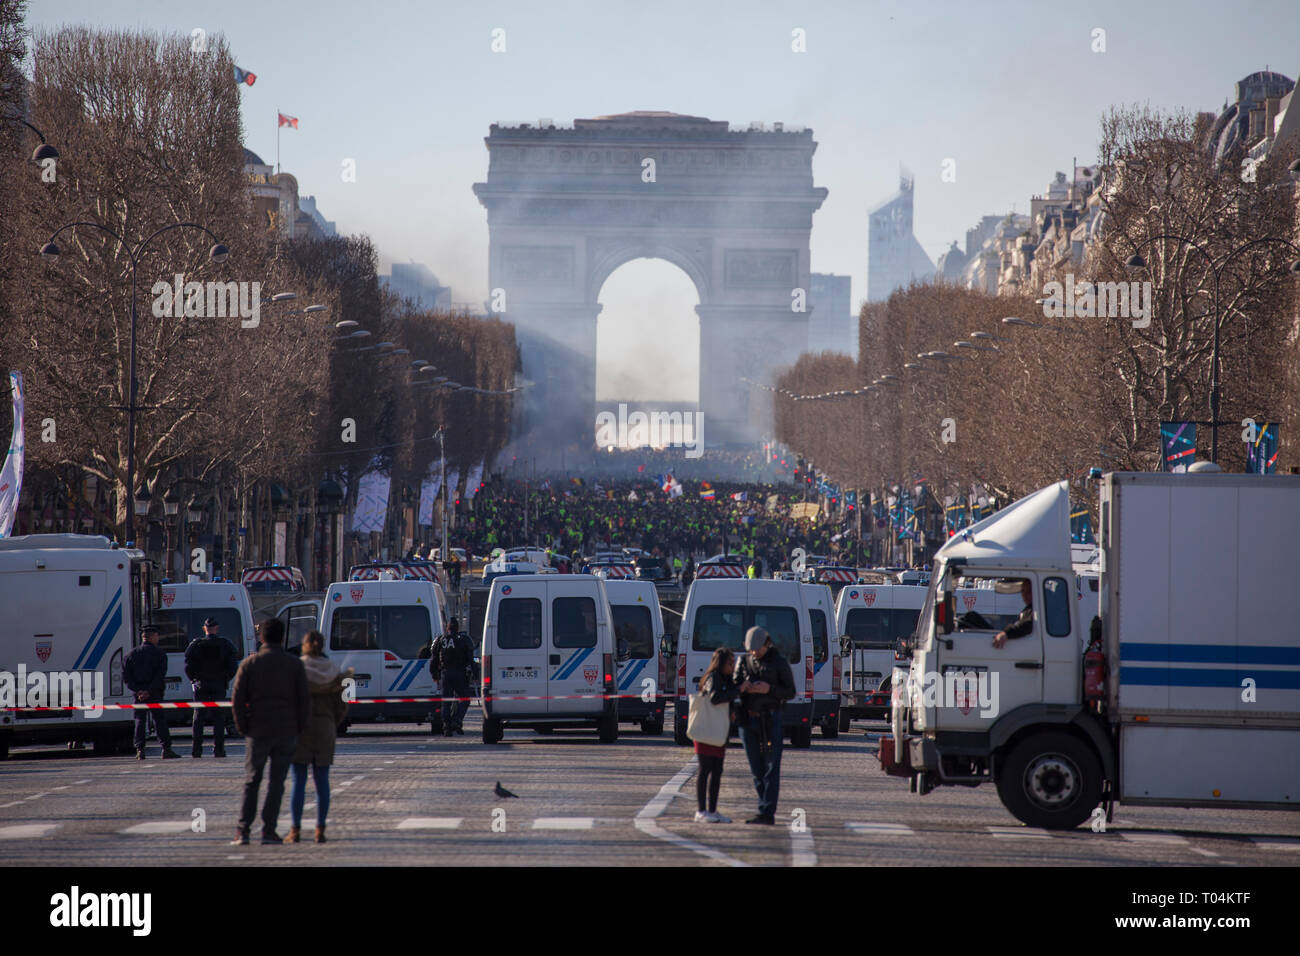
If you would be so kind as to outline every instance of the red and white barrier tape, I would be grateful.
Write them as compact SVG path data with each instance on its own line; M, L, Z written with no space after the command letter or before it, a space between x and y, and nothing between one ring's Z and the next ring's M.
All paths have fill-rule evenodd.
M212 708L230 708L231 701L178 701L174 702L149 702L129 704L105 704L98 706L0 707L0 712L36 712L59 711L113 710L189 709ZM586 700L609 699L641 699L642 694L546 695L488 695L491 702L534 700ZM462 697L448 697L429 696L425 697L361 697L352 699L348 703L367 704L375 703L456 702L475 702L480 700L478 696Z

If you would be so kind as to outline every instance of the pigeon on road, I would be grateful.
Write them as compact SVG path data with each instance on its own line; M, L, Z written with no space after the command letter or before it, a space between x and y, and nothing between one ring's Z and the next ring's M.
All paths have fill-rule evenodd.
M502 787L499 780L497 781L494 788L494 794L500 798L517 798L517 795Z

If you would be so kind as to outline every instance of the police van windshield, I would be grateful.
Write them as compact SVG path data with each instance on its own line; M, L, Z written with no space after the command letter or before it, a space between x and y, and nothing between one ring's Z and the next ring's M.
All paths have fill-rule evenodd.
M920 611L913 609L851 608L846 619L846 631L856 648L885 649L892 648L899 639L908 637L914 632Z
M417 659L421 650L429 646L433 638L429 609L421 604L404 606L364 607L346 607L337 609L332 620L330 638L330 649L339 651L386 650L403 659Z
M612 605L611 609L614 623L617 655L619 660L636 659L648 659L654 655L653 642L652 621L650 609L643 605Z
M238 610L227 607L179 609L170 609L163 607L154 611L154 622L160 627L159 648L170 653L184 652L191 641L203 636L203 622L210 617L215 618L219 625L218 635L228 640L242 655L242 622Z
M710 652L723 645L739 652L744 650L744 635L750 627L759 626L767 630L777 648L792 664L801 661L797 611L791 607L739 606L710 606L701 606L695 613L693 640L693 650Z

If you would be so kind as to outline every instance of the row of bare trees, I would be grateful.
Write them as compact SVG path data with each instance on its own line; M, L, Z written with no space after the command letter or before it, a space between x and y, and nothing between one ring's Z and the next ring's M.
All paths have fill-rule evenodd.
M1010 294L992 296L951 285L918 283L860 312L860 363L830 354L806 355L780 379L775 399L778 436L846 488L878 488L924 476L933 490L982 484L1004 501L1061 478L1079 479L1089 468L1151 470L1160 468L1160 421L1197 421L1200 456L1210 457L1212 352L1218 321L1220 374L1219 465L1230 471L1245 468L1244 420L1283 423L1279 472L1300 461L1294 449L1300 440L1300 344L1297 340L1300 277L1289 268L1299 257L1296 183L1288 168L1300 144L1276 144L1252 177L1242 178L1239 155L1217 167L1203 145L1205 129L1195 119L1137 109L1115 109L1102 120L1099 239L1088 244L1083 262L1038 263L1033 287L1026 280ZM1068 272L1076 289L1084 282L1151 282L1150 324L1138 317L1046 316L1043 299L1060 298L1048 281L1065 283ZM818 399L795 398L836 392L859 393Z
M131 496L125 495L133 290L136 307L136 488L162 493L181 478L194 487L229 488L252 497L258 485L312 490L323 477L335 478L354 496L359 475L376 467L417 486L439 453L432 433L444 422L449 465L463 469L493 457L507 441L511 395L484 394L510 389L519 365L512 326L465 316L419 312L380 289L375 248L366 237L284 242L254 213L243 167L242 128L231 54L223 38L210 38L206 52L192 52L188 38L72 27L35 34L26 70L22 2L0 0L0 109L39 128L60 153L53 175L30 161L37 135L19 123L0 122L0 368L22 370L26 381L27 475L55 483L66 499L85 499L86 479L97 479L103 508L94 525L120 531ZM174 315L154 287L177 281L261 286L257 325L240 315ZM416 358L436 366L437 376L485 391L459 392L428 385L433 376L410 367ZM346 340L335 326L348 319L371 336ZM50 262L38 254L57 231L58 258ZM209 257L217 240L230 250L224 264ZM10 428L8 401L0 402L0 430ZM297 299L272 303L272 296L288 291Z

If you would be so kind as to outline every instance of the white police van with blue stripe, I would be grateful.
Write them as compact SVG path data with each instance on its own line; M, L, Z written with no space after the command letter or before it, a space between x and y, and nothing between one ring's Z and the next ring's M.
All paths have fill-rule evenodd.
M237 661L257 651L250 595L244 584L234 581L202 581L194 574L185 582L162 581L159 588L159 604L155 611L153 623L160 628L158 647L167 653L168 663L165 699L169 701L189 701L194 699L192 683L185 673L185 652L191 642L204 635L204 622L210 619L217 621L219 636L231 643ZM191 724L193 719L191 710L169 711L169 724Z
M137 642L140 626L151 621L155 597L148 559L137 549L122 549L101 535L45 534L0 539L0 701L0 752L2 758L12 745L80 740L93 743L100 753L130 748L133 721L132 710L14 710L21 703L36 704L34 676L40 674L42 705L90 703L102 691L99 704L127 704L135 702L123 679L123 660Z
M613 618L617 675L618 710L620 722L639 723L644 734L660 735L664 728L666 661L660 650L665 628L655 585L652 581L607 580L605 586Z
M603 743L617 740L619 714L616 683L614 631L605 581L593 575L534 574L496 577L492 582L485 619L481 662L484 717L482 741L491 745L500 741L507 726L523 726L545 733L564 726L595 726Z
M436 697L441 690L429 671L429 650L434 639L445 632L448 617L444 593L438 584L425 580L397 580L390 572L377 581L352 581L331 583L321 610L320 629L326 641L326 653L341 669L353 668L355 698L349 707L348 723L395 721L430 722L433 733L441 733L440 706L433 702L379 703L371 698Z

